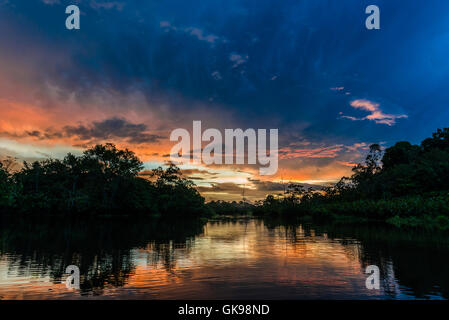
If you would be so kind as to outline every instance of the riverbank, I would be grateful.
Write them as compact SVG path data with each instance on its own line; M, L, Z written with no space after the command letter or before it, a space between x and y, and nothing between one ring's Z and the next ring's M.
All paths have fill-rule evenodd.
M360 200L348 202L338 202L321 204L313 207L305 208L310 215L317 217L329 217L335 219L347 219L349 216L355 219L383 221L398 227L406 227L432 229L449 230L449 195L446 193L436 193L428 195L419 195L395 198L387 200Z
M255 204L219 201L205 204L214 213L212 217L221 216L244 215L262 217L296 219L316 221L332 221L338 223L365 222L379 222L392 225L399 228L410 228L437 229L445 231L449 231L449 192L433 192L420 195L413 195L388 199L380 199L376 200L366 199L347 201L320 198L316 199L300 199L293 197L268 197L264 200Z

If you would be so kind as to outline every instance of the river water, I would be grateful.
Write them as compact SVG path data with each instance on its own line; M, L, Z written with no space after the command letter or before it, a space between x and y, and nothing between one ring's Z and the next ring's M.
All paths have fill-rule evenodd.
M375 224L320 224L239 217L209 221L195 220L162 219L132 222L126 220L62 221L47 220L19 221L2 221L0 232L0 299L290 299L447 299L449 295L449 241L447 235L434 232L406 231ZM366 289L366 271L368 265L377 265L380 271L380 289ZM80 271L80 289L67 289L65 281L68 275L64 272L69 265L76 265Z

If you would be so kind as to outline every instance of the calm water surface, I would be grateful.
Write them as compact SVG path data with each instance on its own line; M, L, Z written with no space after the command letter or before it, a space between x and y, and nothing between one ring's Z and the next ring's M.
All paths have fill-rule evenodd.
M3 221L0 230L0 299L252 299L447 299L449 295L449 275L447 267L449 258L449 244L447 235L441 234L405 231L374 225L317 225L309 223L286 223L266 220L240 218L205 222L200 220L176 221L155 220L134 222L108 220L104 221ZM379 266L381 273L381 290L366 290L364 269L371 264ZM73 291L65 287L65 267L76 264L81 270L81 289Z

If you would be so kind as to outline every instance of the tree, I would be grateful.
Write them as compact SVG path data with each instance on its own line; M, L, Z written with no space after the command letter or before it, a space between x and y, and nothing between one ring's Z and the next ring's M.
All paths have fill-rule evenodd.
M431 150L432 149L448 150L449 148L449 128L444 128L442 129L437 129L437 131L433 133L431 138L428 138L422 141L421 145L422 149L426 152Z
M406 141L398 142L393 146L386 149L384 155L382 159L383 169L388 170L396 165L405 164L409 165L416 161L418 158L421 150L419 146L413 145Z
M193 181L182 177L182 173L179 167L177 167L173 162L168 162L168 166L165 170L161 167L152 170L150 176L156 179L155 183L159 186L172 185L170 186L183 185L189 187L193 187L194 185Z
M8 162L4 160L5 161L0 161L0 208L10 206L13 200L13 187L11 183L11 175L8 169L9 169Z
M123 150L118 150L114 144L108 143L104 145L97 145L85 151L84 152L84 157L87 161L91 160L97 164L103 173L120 176L131 176L135 177L143 168L142 162L136 157L135 153L127 149Z
M303 185L297 184L292 183L287 186L287 194L294 198L299 197L301 197L306 191Z
M159 211L166 214L177 214L181 213L190 214L197 214L206 213L206 209L204 205L204 198L200 195L192 181L183 177L180 168L169 161L167 169L160 167L152 170L151 177L156 180L154 182L156 192L155 197Z
M376 191L377 187L373 180L376 175L381 171L381 166L382 150L379 144L373 144L370 146L370 150L366 158L364 164L358 164L351 170L355 173L350 178L355 187L355 191L357 191L359 196L364 197L368 197L373 195Z

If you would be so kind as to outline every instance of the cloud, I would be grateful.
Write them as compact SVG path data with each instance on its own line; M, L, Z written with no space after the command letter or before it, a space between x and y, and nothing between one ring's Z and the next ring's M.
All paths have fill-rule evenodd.
M279 192L277 191L282 191L286 188L286 184L284 183L277 182L271 181L267 181L256 179L248 179L256 190L261 191L268 191L266 192L274 191Z
M113 139L122 139L129 143L135 144L150 143L156 142L164 138L158 135L148 133L148 127L144 124L135 124L121 118L114 117L101 121L95 121L88 125L79 124L75 126L73 125L66 125L60 130L49 128L45 130L26 130L22 132L10 132L6 131L0 132L0 136L11 138L32 138L38 141L68 138L74 138L79 141L90 142L100 142ZM78 144L84 146L87 144Z
M350 167L351 167L351 168L356 166L357 164L357 163L350 161L337 161L337 163L343 166Z
M197 169L184 169L182 170L183 174L191 176L200 175L203 177L214 178L218 176L219 174L216 172L212 172L207 170Z
M49 5L58 4L61 2L58 0L42 0L43 3Z
M282 159L306 158L333 158L337 157L340 151L344 150L344 145L340 144L326 147L306 148L296 148L291 146L279 149L279 157Z
M201 41L205 41L210 43L214 43L215 41L219 39L219 37L212 34L206 35L205 35L203 30L198 28L190 27L188 28L186 28L185 31L186 32L195 37L199 40Z
M119 11L121 11L125 5L125 3L124 2L116 1L106 1L90 0L90 7L94 9L104 9L108 10L115 9ZM41 0L44 4L48 5L61 4L60 0Z
M300 141L295 141L291 142L286 146L279 149L278 153L281 160L298 159L310 159L316 164L319 159L334 159L343 156L348 156L349 154L357 156L362 152L369 149L369 143L365 142L358 142L351 144L339 144L325 145L325 143L321 143L311 142L307 140Z
M344 86L339 86L335 87L331 87L330 90L336 92L341 93L339 94L350 95L351 93L351 92L347 90L346 89Z
M369 112L370 114L366 116L361 118L352 116L341 115L341 119L342 118L348 119L354 121L369 120L374 121L379 124L385 124L391 126L395 124L397 119L403 118L407 118L408 116L404 114L400 115L386 114L381 110L379 104L366 99L357 99L350 102L350 106L354 108Z
M90 6L94 9L107 9L105 10L115 9L119 11L121 11L125 5L125 3L124 2L112 1L105 1L99 2L95 0L92 0L90 4ZM53 0L45 0L48 1L55 1Z
M353 152L357 151L359 149L368 150L369 148L369 144L365 142L360 142L362 143L354 143L354 144L350 146L347 146L345 147L349 153L349 151Z
M56 138L62 138L63 134L59 132L53 132L53 129L49 129L44 132L42 132L38 130L32 130L30 131L26 130L22 132L10 132L6 131L0 132L0 136L3 137L11 138L15 139L28 138L33 138L36 140L43 140L48 139L50 140Z
M311 188L314 190L320 190L325 186L315 184L305 183L293 181L285 181L281 182L271 181L266 181L255 179L248 179L255 187L256 190L261 191L267 192L267 194L273 191L277 191L278 192L283 191L288 189L288 185L292 183L297 183L301 185L306 188Z
M19 160L32 161L39 160L50 157L57 158L62 158L68 153L77 154L81 154L80 150L76 148L71 146L61 145L53 144L55 145L45 146L41 145L37 146L33 144L19 144L14 141L0 138L0 155L5 156L13 156Z
M281 194L288 189L288 185L295 182L283 181L285 182L269 181L254 179L248 179L246 183L239 183L239 184L231 182L217 183L212 183L211 186L201 186L197 187L198 191L205 196L208 201L224 199L229 200L242 200L243 196L248 200L253 201L263 199L269 194ZM324 187L321 185L316 185L305 183L299 183L307 189L311 188L315 190L320 190Z
M213 44L220 40L224 43L227 41L223 38L213 34L206 34L204 30L200 28L196 27L178 27L174 26L168 21L161 21L159 25L166 32L172 31L179 32L192 36L201 41L204 41Z
M89 140L93 139L98 140L105 140L117 138L124 138L127 142L136 144L157 142L161 137L157 135L147 133L148 127L144 124L134 124L129 122L124 119L115 117L98 122L94 122L88 126L83 125L73 126L65 126L63 129L64 135L68 137L76 137L82 140Z
M212 183L210 187L206 187L200 186L197 188L199 192L210 193L225 192L229 194L241 194L243 189L242 185L229 182L226 182L222 183Z
M219 71L215 71L211 73L211 76L216 80L222 80L222 77Z
M235 68L247 62L249 57L248 55L243 56L243 55L235 53L231 53L229 57L229 60L235 64L231 67L234 68Z

